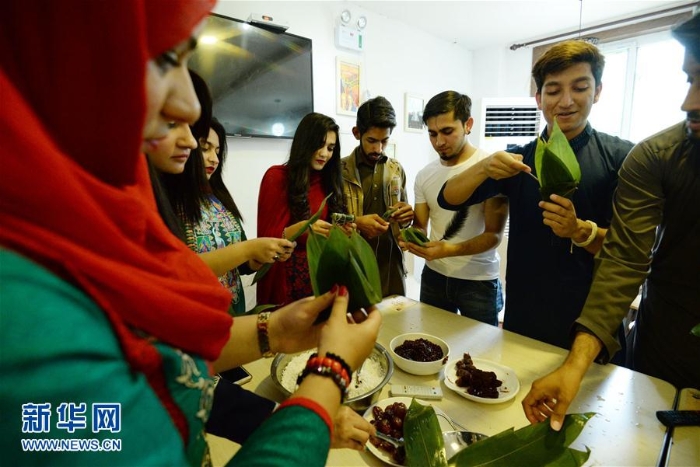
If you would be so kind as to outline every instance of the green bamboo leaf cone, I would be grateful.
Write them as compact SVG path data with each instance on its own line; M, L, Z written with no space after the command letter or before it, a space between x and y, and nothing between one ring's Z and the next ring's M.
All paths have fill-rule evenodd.
M568 141L558 125L555 119L551 135L547 142L538 137L535 155L535 167L540 184L540 193L543 200L549 201L552 193L572 199L581 179L581 172L579 163Z
M400 230L400 234L402 239L407 242L416 244L422 247L431 240L424 234L422 230L414 227L408 227Z
M412 399L405 418L403 427L406 453L406 462L408 467L447 467L446 453L441 429L433 406L421 404Z
M350 301L348 309L355 310L376 304L382 300L379 268L373 251L367 242L354 229L348 237L340 227L333 225L330 230L328 238L310 231L307 243L307 258L309 266L310 277L314 295L318 296L330 290L335 284L344 285L348 288Z

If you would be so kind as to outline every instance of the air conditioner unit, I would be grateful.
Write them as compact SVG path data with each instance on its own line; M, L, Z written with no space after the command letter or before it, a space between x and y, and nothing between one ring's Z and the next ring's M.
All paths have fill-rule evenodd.
M489 153L501 150L506 150L512 146L526 144L538 136L540 131L541 113L537 107L534 97L520 98L482 98L481 115L479 130L479 147Z

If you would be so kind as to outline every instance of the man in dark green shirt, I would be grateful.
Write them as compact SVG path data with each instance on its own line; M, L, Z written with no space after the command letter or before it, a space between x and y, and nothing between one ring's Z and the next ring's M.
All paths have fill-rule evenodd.
M628 305L643 282L643 291L637 319L629 343L628 363L634 369L670 382L680 389L687 387L700 388L700 338L691 334L691 329L700 322L700 217L697 210L700 205L700 68L700 15L695 16L674 30L674 35L686 48L683 68L691 86L681 109L687 113L687 120L661 132L636 145L622 165L615 201L613 221L597 261L596 275L578 324L575 340L569 355L560 368L533 383L531 391L522 402L526 415L533 424L551 417L551 427L558 430L588 368L595 359L606 362L619 347L614 332L626 313Z

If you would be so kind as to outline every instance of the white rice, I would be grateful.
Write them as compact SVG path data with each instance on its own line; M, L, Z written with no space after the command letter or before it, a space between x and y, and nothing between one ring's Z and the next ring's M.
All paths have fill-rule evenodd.
M385 372L379 360L377 355L373 353L365 362L362 368L361 377L361 383L357 382L357 372L353 373L348 399L351 399L366 394L379 385L385 376ZM283 369L281 375L281 383L284 388L293 393L297 387L296 381L298 377L304 369L310 356L316 350L311 350L296 355L290 359L289 363Z

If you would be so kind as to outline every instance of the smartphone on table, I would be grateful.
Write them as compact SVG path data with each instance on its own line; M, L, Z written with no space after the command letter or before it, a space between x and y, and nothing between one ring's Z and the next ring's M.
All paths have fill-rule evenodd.
M218 373L222 379L230 383L235 384L242 385L248 382L252 379L252 376L244 367L240 366L235 368Z

